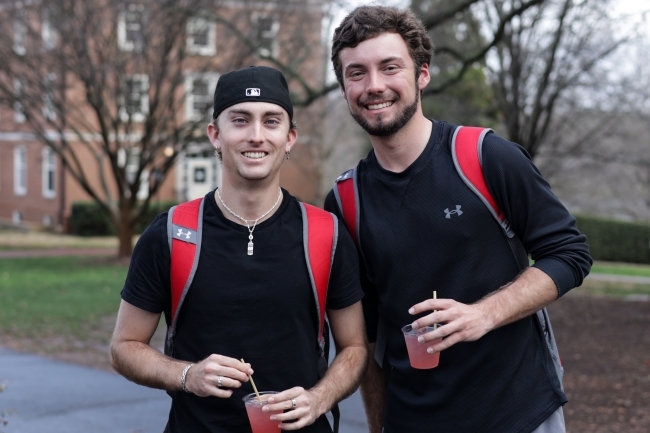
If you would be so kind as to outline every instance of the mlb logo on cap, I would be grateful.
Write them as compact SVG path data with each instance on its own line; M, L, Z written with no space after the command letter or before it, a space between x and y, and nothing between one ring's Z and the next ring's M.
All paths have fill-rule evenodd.
M246 96L260 96L260 89L258 88L247 88L246 91Z

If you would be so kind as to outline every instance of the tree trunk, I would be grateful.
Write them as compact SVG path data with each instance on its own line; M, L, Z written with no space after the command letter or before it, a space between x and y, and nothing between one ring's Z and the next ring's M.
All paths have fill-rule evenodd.
M132 222L131 213L131 209L124 209L120 209L120 214L117 226L119 244L118 251L118 257L123 258L127 258L131 256L133 249L132 241L134 234L134 225Z

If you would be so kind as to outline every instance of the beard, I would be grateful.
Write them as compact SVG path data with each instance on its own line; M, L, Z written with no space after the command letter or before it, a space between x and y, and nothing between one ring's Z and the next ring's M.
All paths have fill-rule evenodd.
M415 114L417 111L419 99L419 89L416 88L416 96L413 102L402 109L392 121L384 122L381 116L379 116L374 124L372 124L359 113L354 113L349 105L349 110L351 115L360 126L371 136L386 137L393 135L406 125Z

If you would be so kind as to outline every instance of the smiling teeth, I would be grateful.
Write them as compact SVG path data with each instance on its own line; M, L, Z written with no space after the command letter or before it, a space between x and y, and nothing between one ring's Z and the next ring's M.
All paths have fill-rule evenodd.
M393 103L389 101L389 102L382 103L380 104L368 105L368 108L372 110L379 109L391 106L392 104Z
M249 158L257 159L262 158L267 155L266 154L265 152L244 152L243 155Z

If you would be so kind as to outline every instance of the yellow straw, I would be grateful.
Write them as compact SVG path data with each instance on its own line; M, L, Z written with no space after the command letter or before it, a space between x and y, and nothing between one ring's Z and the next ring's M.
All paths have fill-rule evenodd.
M434 300L437 299L437 292L435 291L433 291L433 298ZM437 329L437 323L434 323L434 330ZM435 313L438 310L434 310Z
M261 399L258 391L253 380L251 375L248 376L250 380L256 395L259 402L261 403ZM245 363L244 359L242 357L241 362L244 363Z

